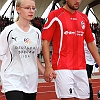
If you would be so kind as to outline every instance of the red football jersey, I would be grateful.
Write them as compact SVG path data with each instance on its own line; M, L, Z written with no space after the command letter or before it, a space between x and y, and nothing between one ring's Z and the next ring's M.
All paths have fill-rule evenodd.
M42 39L45 40L52 41L53 50L52 59L52 66L54 70L64 69L75 70L85 69L86 68L86 64L84 50L84 39L85 39L87 43L92 42L94 39L92 35L92 33L88 19L86 15L78 11L74 11L76 12L72 14L63 8L62 7L58 9L51 12L50 13L48 16L47 21L42 32Z

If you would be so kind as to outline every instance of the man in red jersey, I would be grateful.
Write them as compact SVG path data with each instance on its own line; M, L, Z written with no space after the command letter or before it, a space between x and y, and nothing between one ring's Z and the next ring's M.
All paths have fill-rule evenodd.
M59 98L62 100L88 100L90 91L89 90L89 86L87 74L86 69L86 65L84 49L84 40L85 40L91 53L95 59L95 60L98 64L100 67L100 59L97 48L94 42L94 37L93 39L92 33L88 19L86 15L78 11L78 9L80 5L82 0L65 0L66 4L62 7L56 10L50 12L50 13L48 16L48 18L43 30L42 35L43 42L42 47L45 64L45 80L48 82L50 82L53 76L54 79L55 77L55 88L58 99ZM49 47L51 40L52 42L52 47L53 51L52 56L52 64L51 66L50 59L50 47Z

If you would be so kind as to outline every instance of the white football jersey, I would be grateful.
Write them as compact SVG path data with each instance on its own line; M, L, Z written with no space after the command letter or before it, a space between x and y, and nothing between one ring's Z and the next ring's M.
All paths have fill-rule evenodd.
M8 26L4 29L0 35L0 56L1 60L3 59L2 65L1 68L1 79L4 92L10 91L13 90L17 90L22 91L28 93L32 93L37 92L38 76L37 58L37 54L41 53L40 52L41 46L41 34L40 30L30 25L30 30L29 28L28 32L25 32L21 29L19 27L16 23L13 24Z

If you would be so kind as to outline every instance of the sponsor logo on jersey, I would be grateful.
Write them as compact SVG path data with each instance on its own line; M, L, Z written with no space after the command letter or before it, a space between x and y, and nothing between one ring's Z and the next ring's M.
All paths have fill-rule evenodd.
M82 31L65 31L64 34L67 35L72 35L83 36L84 32Z
M27 44L30 44L31 42L32 41L28 38L24 38L24 42Z

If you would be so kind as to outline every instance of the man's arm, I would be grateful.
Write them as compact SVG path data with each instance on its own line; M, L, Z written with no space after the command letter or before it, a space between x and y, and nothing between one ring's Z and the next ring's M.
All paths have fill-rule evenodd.
M55 78L56 76L55 72L54 71L51 66L50 57L50 42L46 40L43 40L42 47L42 51L44 59L45 65L45 72L44 73L45 79L48 83L49 82L53 79L51 78Z
M46 40L43 40L42 47L42 51L43 55L46 68L47 68L51 67L50 58L50 45L49 47L50 43L50 42Z
M100 68L100 55L99 55L97 47L94 41L90 43L87 43L88 48L94 58Z

